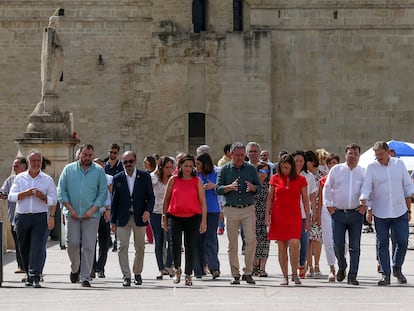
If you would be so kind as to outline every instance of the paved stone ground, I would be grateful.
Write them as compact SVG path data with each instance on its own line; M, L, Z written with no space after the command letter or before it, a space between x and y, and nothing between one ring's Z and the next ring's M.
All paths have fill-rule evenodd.
M328 283L325 274L329 271L323 254L321 260L321 269L324 274L323 279L305 279L302 286L290 285L286 287L280 286L281 274L277 259L277 246L272 241L269 261L267 267L269 278L256 278L256 285L252 286L243 282L238 286L229 285L231 278L227 255L227 239L225 235L220 237L220 256L222 275L218 280L212 280L210 275L200 280L194 279L192 287L187 287L182 283L175 287L168 275L164 280L156 281L157 270L153 245L147 245L143 276L143 285L129 288L122 288L122 281L116 253L109 253L105 279L94 279L91 288L81 288L79 284L72 284L69 280L69 261L65 250L61 250L58 242L49 242L47 262L45 269L45 279L41 289L27 288L21 282L22 274L13 274L16 267L13 251L4 255L4 279L0 292L0 310L82 310L86 309L97 310L120 310L129 307L140 310L304 310L309 308L319 310L405 310L412 309L414 302L414 251L408 251L404 267L404 271L408 279L408 285L398 285L394 277L390 287L377 287L379 276L376 271L375 248L375 234L363 234L359 276L360 286L351 286L344 283ZM130 252L131 259L134 254Z

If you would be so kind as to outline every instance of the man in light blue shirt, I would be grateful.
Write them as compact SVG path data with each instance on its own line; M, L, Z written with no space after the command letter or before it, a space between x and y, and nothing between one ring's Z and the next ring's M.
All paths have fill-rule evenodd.
M58 199L64 207L63 212L65 218L67 233L67 249L71 264L71 268L70 279L73 284L79 282L79 266L80 268L80 279L82 287L90 287L90 274L93 268L95 245L98 229L100 217L100 208L104 206L107 195L107 185L105 172L103 168L92 162L94 150L93 146L89 144L85 144L80 147L79 160L70 164L66 165L60 177L58 185Z

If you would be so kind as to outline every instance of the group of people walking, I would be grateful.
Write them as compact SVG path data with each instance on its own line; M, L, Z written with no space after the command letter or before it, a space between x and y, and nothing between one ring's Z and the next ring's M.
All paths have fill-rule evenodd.
M268 159L269 153L254 142L246 144L236 143L225 146L223 158L214 166L208 145L197 147L197 156L181 153L175 159L165 155L153 161L146 156L143 170L137 168L136 152L126 151L118 161L120 147L116 144L109 145L107 159L94 158L94 147L89 144L82 145L77 152L76 160L63 169L56 189L52 178L42 171L42 153L33 149L26 158L16 158L13 164L15 174L7 179L0 190L1 197L9 199L9 215L16 244L16 254L19 272L26 272L25 285L38 288L46 257L46 243L49 232L54 226L54 217L57 201L62 207L67 235L67 250L70 261L69 281L90 288L93 276L105 277L104 269L110 243L119 243L118 256L124 287L142 284L146 230L150 223L155 241L155 255L159 273L155 278L161 280L167 274L177 285L184 277L184 284L190 287L193 283L192 275L200 279L209 272L214 280L220 276L218 234L227 233L229 262L233 286L245 282L255 284L254 276L265 277L270 241L275 240L278 245L278 258L283 277L281 285L286 286L290 281L299 286L304 278L323 276L319 266L322 245L324 245L330 272L327 280L331 282L347 280L348 284L357 285L362 225L365 217L370 220L373 216L377 235L377 260L383 276L377 285L389 285L392 273L402 285L407 282L402 269L408 242L408 224L411 212L411 197L414 193L414 185L401 159L391 157L387 143L378 141L374 146L376 160L365 168L358 165L360 148L356 143L345 147L345 162L340 164L339 156L322 150L310 151L280 152L278 162L273 163ZM131 231L135 253L131 272L128 253ZM239 262L239 235L242 239L244 264L241 270ZM348 239L350 257L349 268L345 258L346 234ZM391 258L388 249L390 236L393 245ZM110 231L116 234L115 242L111 242ZM185 258L184 272L181 259L183 251ZM289 258L292 273L289 277Z

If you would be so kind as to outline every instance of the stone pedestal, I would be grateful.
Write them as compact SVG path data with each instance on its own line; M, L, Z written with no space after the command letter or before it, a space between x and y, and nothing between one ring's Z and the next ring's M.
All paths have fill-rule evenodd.
M28 119L29 123L24 134L24 138L45 138L58 139L71 137L72 133L70 133L68 128L66 125L68 122L60 111L57 104L59 96L55 95L44 95L31 114L30 114Z
M79 143L78 139L66 139L55 140L43 138L37 138L39 139L31 138L23 138L19 139L16 139L16 141L19 145L19 149L18 154L26 157L30 150L35 149L39 150L43 156L52 161L51 166L46 167L45 172L51 176L57 185L57 183L60 175L65 165L74 160L75 152L75 145Z

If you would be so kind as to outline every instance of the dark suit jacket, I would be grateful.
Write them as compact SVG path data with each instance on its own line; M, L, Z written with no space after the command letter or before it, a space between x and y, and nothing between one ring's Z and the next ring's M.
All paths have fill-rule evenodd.
M138 226L146 226L148 222L143 223L142 218L144 212L147 211L151 214L154 206L155 201L150 174L146 172L137 169L133 192L131 196L130 194L125 170L113 176L112 189L111 222L121 227L126 225L130 217L130 206L133 207L135 223Z

